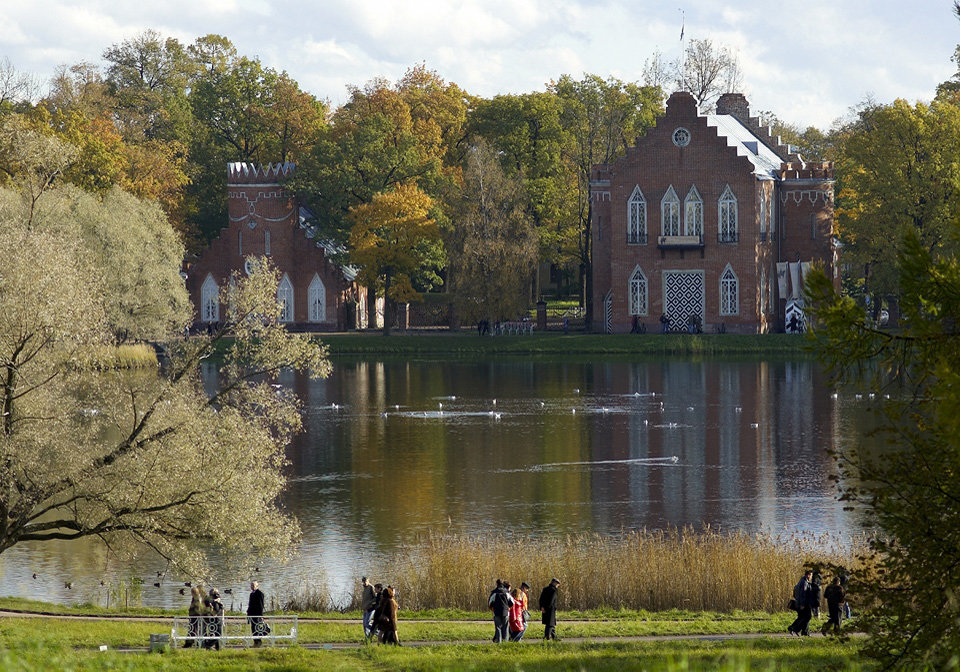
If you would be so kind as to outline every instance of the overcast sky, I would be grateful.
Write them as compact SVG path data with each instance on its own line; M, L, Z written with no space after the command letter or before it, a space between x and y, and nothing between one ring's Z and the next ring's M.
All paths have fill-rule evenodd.
M469 92L480 96L537 91L564 73L579 77L586 72L640 82L645 61L658 49L669 60L681 54L681 26L687 39L708 39L737 51L744 74L744 87L753 111L768 110L787 122L826 128L870 94L877 102L930 100L937 85L958 70L950 59L960 39L960 22L953 16L951 0L806 0L799 2L744 0L447 0L0 0L0 56L46 82L58 66L83 61L100 64L104 49L149 28L187 43L207 33L226 35L243 55L258 56L265 65L289 72L305 90L336 105L346 101L346 86L381 76L396 81L409 66L422 62Z

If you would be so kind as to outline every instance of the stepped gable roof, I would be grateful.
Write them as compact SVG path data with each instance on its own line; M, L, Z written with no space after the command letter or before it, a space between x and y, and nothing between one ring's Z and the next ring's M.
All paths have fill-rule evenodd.
M783 162L782 157L771 149L736 117L728 114L711 114L706 116L707 126L716 128L719 137L724 138L729 146L735 148L738 155L746 157L754 166L753 174L762 179L778 179L781 166Z

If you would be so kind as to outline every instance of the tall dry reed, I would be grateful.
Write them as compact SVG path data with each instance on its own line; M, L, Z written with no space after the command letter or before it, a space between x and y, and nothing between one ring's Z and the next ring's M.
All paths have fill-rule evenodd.
M629 531L613 536L590 534L561 537L512 538L504 536L425 535L369 569L378 581L395 586L404 609L456 608L473 611L486 609L486 599L497 578L507 579L515 586L528 581L533 601L553 576L561 580L561 608L576 610L604 608L658 611L673 609L721 611L742 610L783 611L804 567L832 563L855 568L856 557L864 542L856 539L840 545L832 536L794 536L787 538L733 532L724 533L708 530Z
M156 352L151 346L141 343L136 344L91 346L85 350L76 354L72 362L73 367L78 370L138 369L155 368L159 365Z

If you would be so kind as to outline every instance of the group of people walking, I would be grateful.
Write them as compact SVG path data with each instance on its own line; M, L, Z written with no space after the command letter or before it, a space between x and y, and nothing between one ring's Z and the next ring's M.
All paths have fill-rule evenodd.
M787 631L799 636L809 636L809 623L815 614L818 618L822 599L827 601L828 619L821 628L821 634L840 633L842 620L850 615L846 599L846 577L843 573L835 577L826 589L822 591L820 575L808 569L794 588L789 607L797 612L797 617ZM516 589L507 581L498 578L488 598L488 608L492 612L495 630L493 642L521 641L529 624L529 584L523 582ZM398 606L393 587L372 584L365 575L361 580L362 589L361 600L364 635L369 640L377 639L380 643L400 645L397 628ZM220 650L224 619L224 606L216 587L205 592L201 586L191 587L188 634L182 647L189 648L196 646ZM262 646L262 638L270 635L270 628L263 617L265 599L257 581L251 581L251 591L246 612L251 629L254 647ZM559 580L554 578L541 591L538 601L545 640L556 640L556 621Z
M499 643L506 641L521 641L529 623L528 603L530 586L523 581L518 588L512 588L509 582L497 578L496 586L491 592L488 599L488 608L492 611L495 629L493 641ZM555 577L541 592L538 605L542 615L541 620L545 627L544 639L556 639L556 625L557 589L560 583Z
M196 645L203 648L220 650L224 623L224 607L219 591L214 587L205 592L202 587L194 586L191 590L191 601L189 609L188 637L184 640L183 648L190 648ZM253 647L262 647L262 638L270 634L270 628L263 618L265 599L257 581L252 581L250 585L251 591L246 612L253 637Z
M813 571L808 569L795 586L789 606L798 613L797 618L788 628L788 633L800 636L809 636L809 623L814 616L818 617L822 599L826 600L828 608L828 619L821 628L821 634L826 635L831 631L839 636L843 618L849 616L849 607L846 602L846 576L842 574L833 578L831 584L823 591L821 577Z
M398 604L395 598L395 591L392 586L383 587L380 583L371 585L368 578L364 576L361 580L362 589L361 600L361 607L363 614L363 625L365 637L369 640L377 639L381 643L387 644L400 645L397 626Z

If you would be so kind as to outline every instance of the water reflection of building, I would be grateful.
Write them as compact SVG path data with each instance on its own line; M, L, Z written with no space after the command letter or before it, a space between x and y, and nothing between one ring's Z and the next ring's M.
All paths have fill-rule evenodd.
M644 403L617 416L623 420L598 422L592 426L592 461L634 460L611 468L592 471L591 482L595 526L605 529L705 525L776 532L784 528L815 528L828 510L834 517L836 507L823 505L831 500L832 488L826 477L830 460L826 452L833 439L834 411L821 373L811 362L758 363L714 362L688 363L681 367L670 361L661 365L639 364L594 367L594 386L627 399L639 392ZM676 465L655 458L678 457ZM842 526L837 520L828 521L829 530Z

